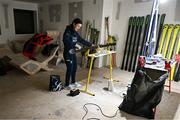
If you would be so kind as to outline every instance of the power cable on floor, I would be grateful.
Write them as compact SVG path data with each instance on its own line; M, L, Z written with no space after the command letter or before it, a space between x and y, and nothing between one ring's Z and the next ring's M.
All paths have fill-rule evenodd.
M82 118L82 120L84 120L85 117L88 113L88 108L85 106L89 105L93 105L99 108L100 111L103 116L108 118L112 118L116 117L117 113L119 110L119 108L113 116L111 116L105 115L102 110L100 106L96 104L92 103L86 103L85 105L84 103L83 109L84 109L86 113L85 114ZM89 118L86 120L101 120L98 118Z

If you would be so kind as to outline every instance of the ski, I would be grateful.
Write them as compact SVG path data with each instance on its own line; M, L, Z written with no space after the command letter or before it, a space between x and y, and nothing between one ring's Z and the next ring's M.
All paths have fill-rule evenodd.
M158 49L158 54L162 54L162 51L164 43L166 37L167 31L169 27L169 25L167 24L165 24L162 31L161 36L161 38Z
M140 26L139 21L140 23L140 17L137 17L137 19L135 25L135 29L134 34L135 34L132 40L133 41L131 45L132 46L130 50L129 59L128 67L129 65L128 70L130 73L132 65L134 50L135 52L134 48L135 50L135 46L137 38L137 37L139 30Z
M167 14L162 14L160 19L160 23L159 27L158 36L156 43L155 54L157 54L158 46L159 48L159 43L161 35L163 28L164 22L166 15Z
M176 24L173 32L173 36L171 42L172 43L169 43L170 46L168 51L166 55L166 58L171 59L172 57L173 52L175 47L175 42L177 38L178 32L179 34L180 25L177 24L177 26Z
M128 28L128 32L127 33L125 46L124 51L123 60L121 66L122 71L124 68L125 62L125 58L126 60L127 54L126 56L128 49L127 51L128 47L128 44L130 39L129 39L131 32L130 34L132 26L133 17L130 17L129 19Z
M146 17L144 30L143 34L143 38L141 44L139 55L143 55L143 49L145 45L145 40L146 40L149 27L150 19L150 15L147 15Z
M176 81L180 80L180 76L177 75L180 75L180 72L178 72L178 69L180 69L180 63L176 63L176 65L172 68L171 72L172 71L171 73L172 77L171 79L175 78L173 79ZM177 45L175 53L176 55L179 54L180 54L180 36L177 42Z
M165 42L165 45L163 53L163 57L166 57L166 55L168 48L169 42L172 34L173 28L174 30L174 25L172 23L169 27L167 35L167 38Z
M176 70L174 80L176 81L180 81L180 63L177 63L176 66ZM179 36L178 46L177 44L176 54L180 54L180 38Z
M131 46L134 34L135 29L135 25L137 18L138 17L133 17L132 28L132 29L129 42L128 51L127 50L128 54L127 52L127 57L125 65L125 70L127 70L128 69L129 57L131 51L130 51L132 46Z
M137 61L137 57L139 52L139 48L142 46L140 46L141 36L142 29L144 22L144 17L141 17L140 20L139 26L140 24L140 26L138 34L136 46L135 51L134 59L132 65L133 63L131 70L133 73L135 71L136 67L137 63L136 65Z
M89 42L90 38L91 31L90 31L92 26L90 22L89 21L86 23L85 36L85 40L88 40Z
M92 25L88 20L86 24L85 35L85 40L90 41L91 31ZM87 55L88 51L85 51L81 52L82 57L81 60L81 67L84 68L86 67L87 61ZM83 45L83 47L84 47L84 46Z
M174 81L180 81L180 63L177 63L177 68L176 66L177 70L175 74Z

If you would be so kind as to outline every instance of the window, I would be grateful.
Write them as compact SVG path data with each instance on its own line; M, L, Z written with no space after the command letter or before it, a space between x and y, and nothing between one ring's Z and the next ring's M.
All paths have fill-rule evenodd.
M35 30L36 28L36 24L35 26L36 22L35 23L36 16L36 12L34 11L28 10L14 9L14 13L15 29L15 33L18 34L33 34L37 31Z

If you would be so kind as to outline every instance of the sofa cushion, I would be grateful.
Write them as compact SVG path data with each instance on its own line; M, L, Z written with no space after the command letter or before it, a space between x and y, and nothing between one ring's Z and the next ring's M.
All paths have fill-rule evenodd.
M26 40L11 40L13 41L8 41L8 45L11 50L15 53L22 53L24 44L25 44Z

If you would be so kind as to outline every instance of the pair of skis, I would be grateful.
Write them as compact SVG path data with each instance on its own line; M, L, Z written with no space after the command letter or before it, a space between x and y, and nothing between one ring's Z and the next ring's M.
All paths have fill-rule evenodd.
M85 29L86 33L85 36L85 40L87 40L91 42L95 45L99 44L98 43L98 42L100 31L99 31L95 28L93 28L91 23L88 21L86 25L86 31ZM87 64L87 67L90 63L87 56L89 52L93 52L92 51L86 50L87 51L83 50L85 51L81 51L82 58L81 63L81 67L85 68L86 66ZM94 64L93 65L94 67Z
M129 20L128 31L127 35L125 48L124 53L121 69L124 69L130 71L134 71L136 66L137 57L139 49L139 43L141 39L141 34L143 26L144 21L144 17L130 17Z
M158 54L162 54L164 58L171 59L172 59L172 58L175 54L175 49L177 48L176 46L178 43L178 39L177 39L179 34L180 26L178 23L177 25L169 24L171 25L165 24L163 30L162 29L162 34L158 51Z
M162 32L162 37L161 39L159 48L158 53L163 55L164 58L170 59L174 59L174 56L177 54L179 54L180 39L178 39L179 34L180 26L178 23L177 25L169 24L171 25L165 24ZM177 74L180 74L178 71L179 67L179 63L176 64L176 65L172 67L171 74L171 78L169 79L173 80L174 78L174 80L178 78L179 77L175 77L179 75Z

